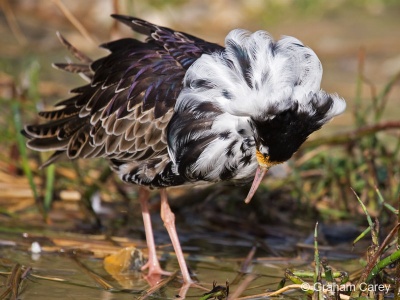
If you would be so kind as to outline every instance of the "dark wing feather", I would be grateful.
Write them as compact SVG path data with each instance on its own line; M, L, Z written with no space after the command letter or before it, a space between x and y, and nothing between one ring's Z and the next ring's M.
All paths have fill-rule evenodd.
M217 44L208 42L196 37L183 32L175 31L166 27L158 26L141 19L128 16L118 15L112 15L112 17L128 25L135 31L148 36L147 41L153 41L165 48L168 52L182 67L186 69L190 67L196 59L200 57L204 53L209 53L223 51L223 47Z
M173 114L173 107L182 88L182 81L186 71L201 54L222 51L222 47L183 33L149 23L132 17L113 15L114 18L127 24L135 31L146 35L147 39L145 43L134 39L122 39L101 45L112 52L107 56L93 62L60 36L62 41L82 63L57 64L56 66L68 71L83 73L92 80L90 84L71 90L75 95L58 103L55 110L41 112L40 115L46 119L46 123L26 126L23 133L29 138L28 146L39 151L56 150L48 163L52 163L59 158L72 158L106 157L112 160L115 164L134 160L143 161L162 155L167 155L166 127Z

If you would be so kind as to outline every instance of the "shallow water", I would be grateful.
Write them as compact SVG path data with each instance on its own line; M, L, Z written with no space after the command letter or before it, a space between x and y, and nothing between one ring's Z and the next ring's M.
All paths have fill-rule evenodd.
M11 234L2 232L0 238L1 245L0 250L1 263L0 272L10 271L11 267L16 263L32 268L28 277L21 285L19 299L142 299L150 287L142 272L133 271L128 274L113 276L107 273L103 267L103 259L87 253L71 255L57 251L38 254L32 254L27 249L27 242L23 235L16 233ZM193 240L186 239L183 248L189 265L199 286L190 288L186 295L187 299L200 299L204 293L211 289L214 281L219 285L224 286L227 280L230 284L230 292L234 292L246 279L251 274L256 276L241 296L250 296L264 293L269 290L276 290L279 283L283 278L286 268L312 271L311 262L313 258L313 252L312 247L299 251L296 257L278 257L270 255L258 248L245 273L240 273L241 265L251 249L251 244L244 242L230 243L234 240L222 236L212 239L210 243L195 236ZM353 271L360 267L355 254L347 251L348 256L345 255L346 251L340 250L340 261L335 259L334 247L327 251L321 250L321 255L332 255L332 265L340 271ZM145 299L176 299L182 285L179 276L155 292ZM170 271L179 270L174 255L166 250L159 252L163 268ZM106 291L92 276L93 272L108 284L114 288L114 292ZM271 239L267 242L273 247L278 244L280 249L285 242ZM306 296L300 291L287 293L288 297ZM0 276L0 283L3 287L6 283L7 276ZM208 246L208 250L203 251L201 244ZM60 233L58 238L62 239L64 234ZM65 247L62 251L67 251L69 247ZM185 247L186 243L192 247Z
M127 293L122 292L112 293L102 289L71 259L65 256L54 254L44 254L34 257L29 253L4 246L0 251L0 256L32 268L32 274L67 280L69 282L60 282L35 278L31 277L23 283L19 299L126 299L139 298L141 294L144 294L148 286L141 273L137 272L129 276L124 276L125 289L129 287L125 284L129 278L131 284ZM225 285L226 280L232 282L237 275L238 267L237 262L224 260L209 262L207 258L197 257L197 261L188 260L189 265L195 269L199 283L207 289L211 289L211 285L214 280L221 285ZM285 266L278 263L274 263L267 266L261 264L254 266L252 272L260 276L248 289L247 294L257 294L265 292L269 288L275 289L277 285L283 276ZM102 268L102 259L91 259L82 261L110 284L121 289L119 282L106 273ZM174 280L161 290L152 295L149 299L175 299L181 284L178 280ZM196 288L190 288L186 297L200 298L206 291ZM167 261L167 270L177 270L178 266L175 261ZM0 280L5 283L4 277ZM224 257L230 258L225 253ZM236 286L231 285L231 290Z

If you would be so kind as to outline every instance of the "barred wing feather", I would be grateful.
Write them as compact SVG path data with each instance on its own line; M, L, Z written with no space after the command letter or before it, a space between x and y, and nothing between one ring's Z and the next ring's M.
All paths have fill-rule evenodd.
M73 159L78 158L105 157L114 161L144 160L167 155L166 127L172 116L176 100L182 88L182 81L187 69L201 54L224 50L221 46L207 42L189 35L166 28L132 17L112 15L118 20L130 26L133 30L146 35L148 39L144 42L135 39L127 38L103 44L102 47L111 51L109 55L91 63L89 59L61 37L62 41L82 63L56 64L56 67L72 72L83 73L91 80L89 84L72 90L73 96L58 103L53 110L41 112L40 116L47 120L44 124L25 126L24 134L29 137L28 146L33 149L41 151L54 150L54 154L46 164L51 163L61 158Z

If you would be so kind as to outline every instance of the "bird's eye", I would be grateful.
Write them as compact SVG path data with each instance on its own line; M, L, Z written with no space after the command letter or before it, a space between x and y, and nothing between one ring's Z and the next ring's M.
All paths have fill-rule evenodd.
M269 147L268 147L264 145L260 145L259 148L259 152L265 157L269 156Z

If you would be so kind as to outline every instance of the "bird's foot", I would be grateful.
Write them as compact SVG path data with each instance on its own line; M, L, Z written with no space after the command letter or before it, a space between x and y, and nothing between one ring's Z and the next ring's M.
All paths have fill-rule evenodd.
M163 275L168 276L172 275L172 272L169 272L162 269L159 264L158 261L155 263L150 260L140 268L143 271L147 269L148 269L148 273L147 276L151 276L156 274L159 275Z
M152 287L156 285L162 280L162 276L169 276L173 273L163 270L158 263L159 262L153 263L149 260L146 264L141 267L142 272L143 271L147 269L148 271L147 275L144 276L144 278L148 283Z

